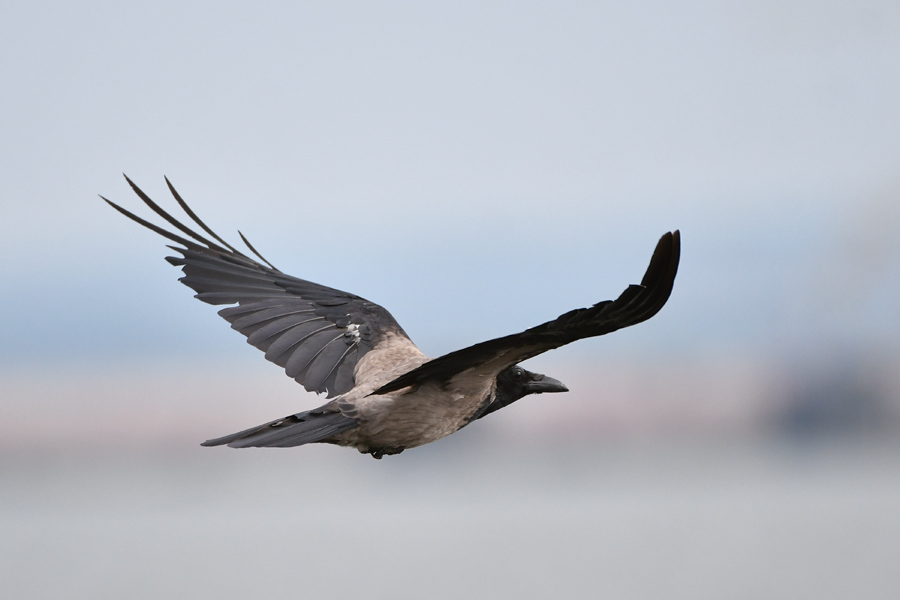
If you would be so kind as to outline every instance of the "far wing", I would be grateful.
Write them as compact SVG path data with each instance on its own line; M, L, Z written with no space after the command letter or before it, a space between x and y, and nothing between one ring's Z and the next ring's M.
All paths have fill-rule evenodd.
M359 360L389 335L414 348L407 335L386 309L355 295L284 274L269 263L241 236L248 247L263 263L252 259L231 246L206 226L192 211L166 179L171 192L184 211L212 240L205 237L181 223L160 207L126 177L133 190L150 208L187 237L183 237L147 221L104 198L114 208L131 219L180 245L168 247L180 253L181 257L167 257L168 262L183 269L184 276L179 280L196 292L196 298L213 305L235 304L218 312L232 327L247 337L248 342L266 353L267 359L284 368L285 372L308 390L333 396L345 393L355 386L354 371Z
M672 291L680 256L680 234L678 230L663 235L659 241L640 285L630 285L616 300L599 302L591 307L570 311L553 320L519 333L483 342L431 360L375 390L374 394L385 394L410 386L419 385L426 381L449 382L455 375L477 367L481 373L497 374L505 368L547 351L584 338L598 336L640 323L654 316L667 301Z

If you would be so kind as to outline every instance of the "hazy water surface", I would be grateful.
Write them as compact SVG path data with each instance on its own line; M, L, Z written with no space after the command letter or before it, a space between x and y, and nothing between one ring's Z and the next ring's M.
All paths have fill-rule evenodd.
M346 450L328 447L283 451L235 451L198 449L61 455L5 455L0 466L1 584L8 598L550 598L900 598L900 509L900 442L881 442L790 445L782 442L528 447L477 446L471 439L375 461Z

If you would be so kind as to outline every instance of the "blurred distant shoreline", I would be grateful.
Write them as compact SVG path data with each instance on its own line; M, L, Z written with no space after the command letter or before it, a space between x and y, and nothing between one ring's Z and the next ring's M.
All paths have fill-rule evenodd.
M900 357L882 356L875 360L820 361L788 366L729 359L672 363L601 365L590 368L547 359L545 371L565 381L572 391L564 395L532 397L471 427L474 440L481 436L552 443L556 440L701 438L774 436L807 438L879 435L900 433ZM4 392L1 449L150 446L166 443L193 444L222 433L309 408L320 400L271 368L244 371L221 364L171 364L147 362L107 369L76 369L48 374L28 369L0 371L0 387Z

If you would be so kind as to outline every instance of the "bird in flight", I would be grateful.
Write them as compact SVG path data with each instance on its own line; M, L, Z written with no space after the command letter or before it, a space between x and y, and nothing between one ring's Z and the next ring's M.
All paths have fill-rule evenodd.
M569 391L561 381L523 369L519 363L547 351L584 338L603 335L648 320L661 309L671 294L681 253L679 230L661 236L640 285L630 285L617 299L574 310L522 332L482 342L431 360L422 353L386 309L359 296L284 274L261 256L239 231L239 235L255 259L232 247L201 221L166 178L168 188L184 212L203 232L205 236L170 215L126 177L129 184L142 201L180 233L160 227L100 196L117 211L175 243L169 247L180 255L165 259L185 273L180 281L195 291L197 299L213 305L230 305L217 313L308 391L325 394L329 401L322 406L202 443L206 446L255 447L292 447L315 442L353 447L377 459L438 440L530 394Z

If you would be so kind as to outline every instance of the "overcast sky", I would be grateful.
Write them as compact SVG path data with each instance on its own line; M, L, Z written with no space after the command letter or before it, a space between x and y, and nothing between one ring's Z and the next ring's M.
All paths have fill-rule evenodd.
M826 347L898 347L900 274L895 233L900 222L900 5L890 1L810 2L559 3L443 2L232 3L6 2L0 22L1 307L5 316L0 352L5 369L116 360L210 360L253 356L239 337L176 281L178 273L163 261L163 240L118 216L96 194L142 209L121 176L124 171L157 200L171 206L162 176L169 177L205 221L231 240L240 228L266 257L291 274L363 295L386 306L430 356L534 325L570 309L613 297L640 278L659 234L678 227L683 233L682 269L669 305L651 322L601 341L582 342L569 356L678 356L687 353L801 353Z
M272 597L300 588L309 597L509 597L734 597L897 598L900 402L900 6L898 0L576 1L81 1L2 0L0 11L0 587L13 597ZM670 302L648 323L537 356L526 366L565 381L572 393L533 396L442 441L381 461L334 447L236 453L197 443L320 405L179 283L163 239L120 216L97 197L101 194L150 218L121 175L125 172L159 203L175 210L162 176L167 175L204 221L235 244L239 228L267 258L287 273L364 296L387 307L426 354L433 356L542 323L564 312L610 298L641 278L660 234L680 228L683 260ZM797 433L832 432L834 446L790 443L745 433L784 433L792 422Z

